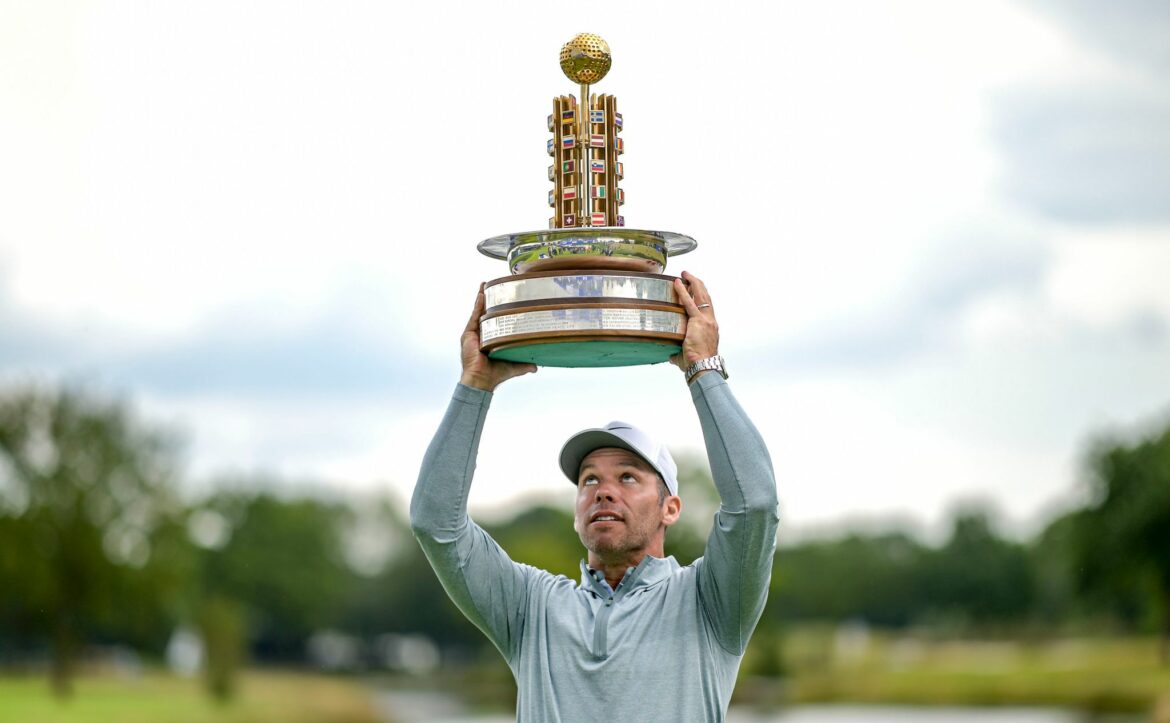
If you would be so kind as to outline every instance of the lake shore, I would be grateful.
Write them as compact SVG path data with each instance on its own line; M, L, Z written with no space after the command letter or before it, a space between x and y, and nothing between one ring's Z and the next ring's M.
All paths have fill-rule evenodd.
M1066 638L1028 641L1008 640L934 640L919 637L821 630L803 630L786 637L782 646L783 676L741 674L734 700L753 705L794 705L810 703L851 703L938 706L1035 706L1074 709L1092 713L1140 713L1162 723L1170 720L1170 667L1159 662L1157 642L1151 638ZM745 660L745 671L756 669L765 650L755 649L755 660Z

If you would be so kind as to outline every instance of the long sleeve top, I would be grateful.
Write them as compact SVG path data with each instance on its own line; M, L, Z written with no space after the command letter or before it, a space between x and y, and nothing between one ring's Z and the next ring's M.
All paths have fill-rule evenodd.
M451 600L500 650L517 680L517 721L592 721L604 716L626 721L723 721L741 659L765 604L778 522L776 488L770 459L762 439L718 374L705 374L689 386L700 420L712 473L721 501L703 557L684 567L672 557L647 556L613 588L583 562L579 583L515 561L466 514L467 499L491 394L459 385L425 457L411 503L411 527Z

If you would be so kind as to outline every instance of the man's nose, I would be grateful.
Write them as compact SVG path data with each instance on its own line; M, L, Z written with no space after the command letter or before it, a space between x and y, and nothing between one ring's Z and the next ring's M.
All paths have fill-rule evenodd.
M613 493L613 489L612 485L602 483L597 486L595 494L595 499L598 501L614 501L615 497Z

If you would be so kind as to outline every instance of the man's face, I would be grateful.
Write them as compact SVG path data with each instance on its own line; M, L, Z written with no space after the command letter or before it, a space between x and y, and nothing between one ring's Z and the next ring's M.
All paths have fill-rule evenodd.
M651 554L662 557L665 528L676 521L679 513L679 502L677 496L669 496L661 502L659 496L660 476L640 456L620 448L601 448L584 457L579 471L574 526L586 548L599 560L614 561Z

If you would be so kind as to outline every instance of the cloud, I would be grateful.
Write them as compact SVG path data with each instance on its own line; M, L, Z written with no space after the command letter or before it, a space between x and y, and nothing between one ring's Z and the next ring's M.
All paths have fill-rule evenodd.
M72 344L62 335L47 332L13 316L2 304L0 298L0 370L16 368L29 368L47 365L51 360L64 361L77 353L76 343Z
M1122 61L1139 65L1156 72L1170 70L1170 5L1160 0L1120 0L1104 3L1093 0L1033 0L1030 4L1065 26L1082 42L1097 48Z
M1164 92L1155 95L1128 88L1078 87L1051 91L1035 89L1000 97L995 104L997 121L994 136L1001 149L1004 167L1003 188L1009 199L1046 218L1075 224L1170 223L1170 122L1170 96Z
M993 140L998 144L1003 165L1002 188L1008 199L1042 218L1079 225L1163 224L1170 221L1170 104L1165 78L1170 69L1170 5L1156 0L1125 0L1114 2L1034 0L1029 3L1070 35L1080 51L1060 69L1057 82L1034 82L992 97Z
M954 338L957 322L970 307L986 297L1010 292L1027 294L1040 284L1051 259L1037 239L1022 230L1005 232L1003 222L973 221L965 229L940 237L925 248L921 263L908 271L899 288L892 294L875 299L873 306L861 308L753 352L752 357L770 365L779 364L789 370L822 371L830 368L873 369L894 365L933 349L944 347Z
M279 334L264 333L262 328L216 328L181 343L116 361L111 366L117 376L128 383L157 393L180 395L236 395L285 398L326 397L394 398L400 401L433 397L441 385L445 390L453 373L432 361L401 352L391 340L372 338L335 317Z
M234 309L194 328L178 330L163 339L83 320L60 322L21 312L9 301L0 284L0 370L10 375L21 372L90 378L159 397L188 397L233 398L239 400L388 399L404 405L429 399L447 389L457 372L457 359L432 359L430 353L411 344L410 335L392 320L382 327L372 326L363 310L386 307L386 300L367 289L348 289L329 300L327 308L312 311L288 309L268 298L260 313L250 309Z
M75 324L67 328L56 328L47 325L33 313L17 305L12 299L8 283L10 276L4 266L0 266L0 372L48 367L57 367L77 362L93 351L95 342L83 324Z

